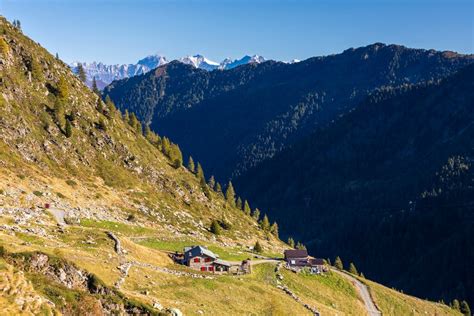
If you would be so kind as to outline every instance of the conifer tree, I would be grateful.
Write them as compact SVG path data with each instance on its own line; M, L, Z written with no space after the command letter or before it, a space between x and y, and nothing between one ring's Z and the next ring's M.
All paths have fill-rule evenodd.
M144 135L146 139L147 137L148 141L151 137L152 135L152 132L148 124L147 124L144 129Z
M335 267L340 270L343 270L344 266L343 268L343 264L341 258L338 256L337 256L334 263L334 267Z
M187 168L190 172L195 173L195 166L193 158L190 155L189 157L187 167Z
M59 54L56 52L55 56L56 60L59 60Z
M465 300L463 300L460 305L460 309L461 313L465 316L471 316L471 312L470 308L468 304Z
M266 214L265 214L263 218L260 222L260 226L263 231L268 232L270 229L270 223L268 218Z
M68 120L66 120L65 129L65 135L68 139L69 138L72 136L72 126L70 121Z
M124 122L128 124L129 124L130 120L130 117L128 109L125 109L125 111L122 117Z
M255 208L253 212L252 217L257 221L259 221L260 217L260 210L257 208Z
M138 123L139 123L137 118L135 114L135 113L132 112L129 116L129 124L132 128L136 130L137 128ZM169 141L168 144L169 146Z
M99 96L101 95L100 90L98 88L95 76L93 77L92 86L92 91Z
M296 245L296 249L305 250L306 250L306 246L300 242L298 241Z
M271 225L270 230L270 232L276 237L278 238L279 236L279 228L277 223L275 222Z
M216 184L215 179L213 175L212 174L208 181L208 187L212 189L214 189Z
M295 242L293 238L291 237L289 237L287 243L291 248L295 248Z
M62 99L56 98L54 108L54 115L55 121L58 126L61 130L65 127L66 122L65 121L65 115L64 102Z
M80 63L78 63L77 70L77 74L79 78L82 82L86 82L86 74L82 64Z
M67 98L69 94L68 86L66 80L61 76L58 82L57 89L57 97L65 101Z
M198 161L196 171L196 176L199 180L204 179L205 179L204 172L202 167L200 163Z
M365 279L365 275L361 272L360 273L360 277Z
M247 200L245 200L243 208L243 210L246 215L250 215L251 213L251 209Z
M178 145L173 143L171 143L170 148L169 158L175 163L175 167L177 168L182 166L183 162L182 153Z
M263 252L263 248L258 240L257 241L254 246L254 251L257 253L261 253Z
M460 308L460 304L458 300L457 299L453 299L452 303L451 304L451 308L452 308L457 311L459 312L461 311Z
M221 231L221 228L219 224L216 220L213 220L211 223L210 230L213 234L218 235L220 235Z
M109 112L109 117L113 116L116 111L116 107L114 103L109 96L108 94L105 99L105 103L107 111ZM142 133L142 129L141 124L137 119L137 121L134 126L140 134ZM135 117L136 119L136 116Z
M358 272L353 262L351 262L349 266L349 273L356 275L358 275Z
M231 181L229 181L226 191L225 196L227 202L233 207L235 207L235 192Z
M201 178L200 180L200 184L203 191L203 192L208 199L211 199L212 197L208 186L204 178Z
M217 182L215 187L215 191L222 196L222 188L220 183L218 182Z
M104 110L104 106L103 102L100 97L98 97L97 102L97 111L102 114L103 114Z
M238 197L236 201L236 206L238 209L242 209L243 205L242 206L242 201L240 197Z

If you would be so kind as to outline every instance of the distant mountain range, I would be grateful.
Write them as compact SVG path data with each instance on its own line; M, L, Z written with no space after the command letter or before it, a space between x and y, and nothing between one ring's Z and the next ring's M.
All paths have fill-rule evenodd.
M144 74L153 69L170 62L166 57L159 55L150 55L140 60L135 64L123 64L109 65L99 62L86 63L84 62L74 62L69 65L76 74L79 63L83 65L87 78L87 85L91 87L94 76L100 90L113 81ZM247 55L239 59L234 60L227 58L218 63L198 54L193 56L186 56L177 60L183 63L190 65L196 68L203 69L207 71L217 70L226 70L250 63L261 63L267 60L264 57L256 55L251 56ZM295 59L289 63L292 63L300 61Z
M272 61L248 64L225 71L206 71L178 62L168 63L147 74L114 82L104 90L104 95L109 95L121 109L135 112L142 121L161 134L167 135L179 143L186 154L191 154L202 163L212 173L222 180L239 174L313 132L317 128L346 113L355 107L370 93L381 87L404 85L439 79L449 75L473 61L472 57L449 52L408 48L403 46L377 43L364 47L348 49L339 54L312 58L293 64ZM218 147L220 155L214 154Z

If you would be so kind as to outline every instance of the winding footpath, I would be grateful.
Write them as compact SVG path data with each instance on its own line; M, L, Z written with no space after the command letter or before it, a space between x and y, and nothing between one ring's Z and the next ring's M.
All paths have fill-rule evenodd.
M332 269L330 270L340 275L350 281L356 288L360 296L364 302L365 307L369 316L379 316L383 314L378 310L378 309L375 304L370 294L367 286L351 275L349 274L336 269Z

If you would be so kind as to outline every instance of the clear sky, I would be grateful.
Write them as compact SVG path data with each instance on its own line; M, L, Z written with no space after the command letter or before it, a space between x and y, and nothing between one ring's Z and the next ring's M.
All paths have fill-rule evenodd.
M200 53L218 62L226 57L236 58L246 54L259 54L271 59L286 60L337 53L349 47L357 47L377 42L402 44L410 47L457 51L463 53L472 53L474 44L474 0L262 0L57 0L0 0L0 14L11 20L20 19L24 32L49 50L53 54L57 52L65 62L77 61L102 61L106 63L132 63L149 54L160 53L172 59L186 55Z

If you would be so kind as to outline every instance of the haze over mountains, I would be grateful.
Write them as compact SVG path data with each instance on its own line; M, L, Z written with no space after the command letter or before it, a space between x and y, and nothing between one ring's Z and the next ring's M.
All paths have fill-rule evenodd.
M156 54L157 55L150 55L140 60L135 64L122 64L108 65L101 62L94 62L90 63L80 62L74 62L69 65L76 74L78 63L82 64L87 78L86 84L91 88L93 78L95 77L98 88L102 89L113 81L144 74L151 70L169 62L166 57ZM201 55L198 54L193 56L188 56L178 59L180 62L191 65L197 68L209 71L216 70L226 70L250 63L260 63L266 61L264 57L256 55L251 56L247 55L239 59L234 60L227 58L219 63L212 61ZM296 59L290 62L297 62Z

